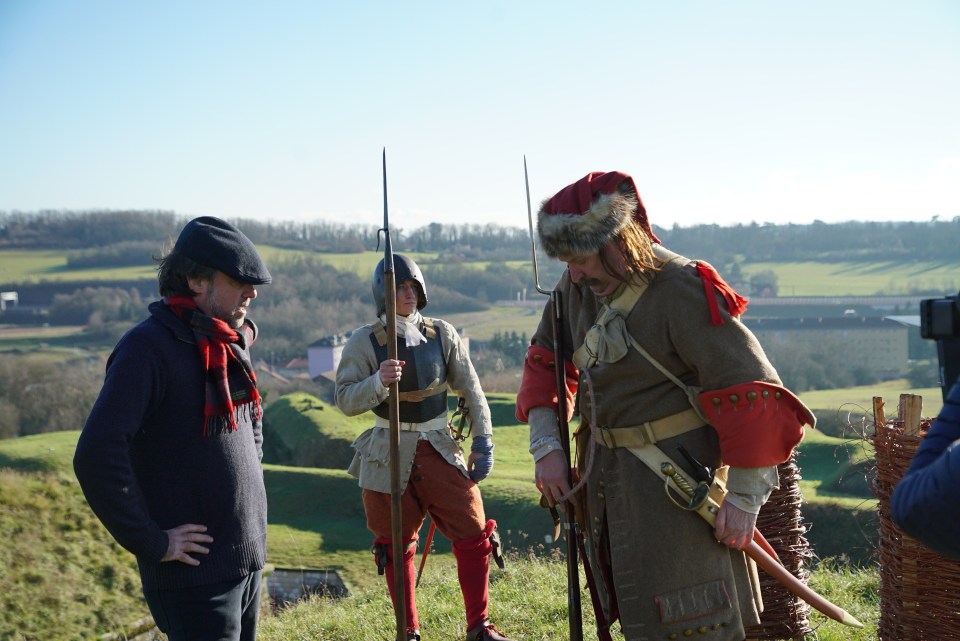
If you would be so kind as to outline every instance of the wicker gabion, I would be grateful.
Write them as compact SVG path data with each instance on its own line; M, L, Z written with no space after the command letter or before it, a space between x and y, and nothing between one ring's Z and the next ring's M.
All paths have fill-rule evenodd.
M805 565L812 554L805 536L806 528L802 520L801 511L802 498L799 486L800 474L795 459L792 455L789 460L778 467L781 488L774 491L758 516L757 527L769 541L787 570L802 581L806 581L809 576ZM760 624L746 629L747 639L770 640L800 640L812 631L807 617L811 607L795 596L771 577L761 570L759 575L764 606Z
M888 421L876 425L872 439L876 454L876 476L874 492L879 502L879 539L877 551L881 565L880 614L877 637L881 641L947 641L960 640L960 562L939 555L905 534L895 525L890 516L890 498L894 488L906 471L932 421L925 419L920 421L918 435L904 433L903 421Z

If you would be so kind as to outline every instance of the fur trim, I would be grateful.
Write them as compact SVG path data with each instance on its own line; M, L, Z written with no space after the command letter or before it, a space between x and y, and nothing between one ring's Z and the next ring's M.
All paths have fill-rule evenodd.
M584 255L597 253L604 246L613 239L629 224L638 205L638 199L633 195L616 192L597 197L586 212L546 214L542 204L538 217L538 232L544 251L552 258L568 255Z

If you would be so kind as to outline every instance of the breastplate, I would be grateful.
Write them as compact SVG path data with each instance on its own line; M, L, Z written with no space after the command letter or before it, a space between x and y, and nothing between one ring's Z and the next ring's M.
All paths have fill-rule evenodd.
M442 344L439 332L426 332L422 326L421 329L427 337L426 342L411 348L406 346L404 338L398 335L397 359L405 362L398 387L401 392L420 391L432 386L440 385L446 381L447 370L443 355ZM422 423L438 416L447 411L447 392L442 392L416 402L400 401L399 406L399 420L403 422ZM370 336L379 364L388 358L387 344L380 344L374 332ZM385 401L373 409L374 414L382 418L389 419L389 403Z

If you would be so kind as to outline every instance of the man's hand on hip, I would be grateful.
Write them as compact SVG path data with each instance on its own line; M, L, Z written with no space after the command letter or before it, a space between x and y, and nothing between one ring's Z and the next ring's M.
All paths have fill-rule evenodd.
M168 549L161 562L178 561L193 566L197 566L201 563L190 554L209 554L209 549L200 543L211 543L213 538L205 534L207 527L203 525L191 524L185 524L165 531L168 536Z

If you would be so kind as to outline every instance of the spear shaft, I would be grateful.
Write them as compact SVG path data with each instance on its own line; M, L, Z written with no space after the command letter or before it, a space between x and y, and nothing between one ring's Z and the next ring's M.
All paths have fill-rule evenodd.
M402 516L400 482L399 441L399 394L398 381L390 383L388 400L390 429L391 519L391 531L394 578L393 582L397 633L397 639L401 641L406 639L406 613L404 552L401 529ZM385 243L384 256L384 292L388 358L395 361L398 357L396 307L396 287L393 252L389 229L386 153L383 148L383 230Z
M562 447L566 462L569 486L573 488L569 427L567 419L568 411L563 348L562 350L563 323L561 293L555 289L551 290L542 289L539 282L526 157L524 157L524 169L534 280L537 291L550 297L550 304L556 386L558 402L557 415ZM568 501L563 512L567 567L568 622L571 641L582 641L582 608L580 594L577 528L572 502Z

